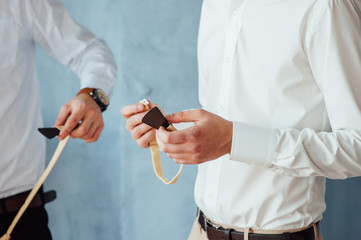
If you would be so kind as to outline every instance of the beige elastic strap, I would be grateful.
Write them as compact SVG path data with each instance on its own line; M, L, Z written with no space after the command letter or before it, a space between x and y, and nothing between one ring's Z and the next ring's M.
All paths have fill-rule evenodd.
M164 176L161 163L159 147L157 143L156 138L153 138L149 145L150 145L150 152L151 152L153 168L156 175L164 184L173 184L177 182L182 171L183 165L182 163L177 173L172 179L173 180L169 180ZM145 111L149 110L149 103L147 100L143 100L139 102L142 103L145 107ZM174 126L170 124L168 128L166 129L169 131L176 131L176 127L175 129Z
M163 173L163 172L160 159L160 154L159 147L155 138L150 142L150 150L152 157L153 168L156 175L163 183L168 184L172 184L176 183L179 178L180 175L183 167L183 163L180 167L177 174L170 180L166 179Z
M23 214L29 205L40 188L43 184L46 179L56 163L66 144L69 138L69 136L67 136L64 140L60 141L56 149L54 154L47 167L42 175L39 179L35 186L29 194L24 203L18 212L13 221L9 227L6 233L0 239L1 240L10 240L10 236L13 230Z
M246 228L244 232L244 240L248 240L249 238L249 230L251 229L247 228Z

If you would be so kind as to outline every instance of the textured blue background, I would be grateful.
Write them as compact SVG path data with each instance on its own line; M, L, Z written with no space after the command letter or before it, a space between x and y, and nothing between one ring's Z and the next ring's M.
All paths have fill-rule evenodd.
M139 149L125 129L125 122L119 113L122 106L147 98L159 103L166 112L170 113L199 106L197 98L197 77L196 46L201 4L201 0L62 0L75 20L91 29L96 35L105 40L115 56L118 66L118 80L109 109L104 114L105 128L98 142L87 144L79 140L71 139L54 170L45 184L45 189L56 189L58 194L57 200L47 205L50 218L50 226L55 240L88 240L95 239L118 240L185 240L193 222L196 208L193 201L193 188L196 172L196 166L186 166L178 183L172 186L163 185L154 175L148 149ZM322 231L326 240L352 239L361 239L360 218L361 182L360 178L343 181L328 181L327 201L328 206L322 226ZM39 75L45 125L53 125L60 107L78 92L79 82L77 78L70 70L51 58L42 50L38 48ZM167 177L173 175L178 167L162 155ZM48 141L48 158L49 160L57 144L56 140Z

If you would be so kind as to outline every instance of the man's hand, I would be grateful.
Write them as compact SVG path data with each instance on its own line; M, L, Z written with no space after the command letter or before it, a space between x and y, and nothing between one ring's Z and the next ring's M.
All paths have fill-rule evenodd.
M77 95L64 105L60 110L60 112L54 126L64 125L63 129L60 132L59 136L58 136L60 140L63 140L66 136L70 135L70 137L83 139L88 143L96 141L99 137L103 129L104 125L101 111L99 107L91 96L86 92L80 91ZM73 130L80 121L81 125L77 128Z
M232 139L233 123L207 111L200 109L196 110L193 110L175 113L166 117L170 123L194 122L194 125L184 130L169 132L162 127L156 132L157 140L160 150L164 152L177 163L186 164L198 164L215 159L226 154L230 153L231 149Z
M145 107L144 105L140 103L136 103L136 104L129 105L122 108L121 112L122 116L126 119L126 129L130 132L133 139L137 142L138 146L145 148L149 147L149 142L154 138L155 134L155 129L146 124L142 123L142 119L146 113L145 111ZM157 105L150 102L149 101L149 105L150 109Z

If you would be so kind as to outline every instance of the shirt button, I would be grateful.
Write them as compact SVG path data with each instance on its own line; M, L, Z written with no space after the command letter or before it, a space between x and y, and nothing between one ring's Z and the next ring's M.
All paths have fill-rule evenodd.
M228 57L225 59L226 63L230 63L230 58Z

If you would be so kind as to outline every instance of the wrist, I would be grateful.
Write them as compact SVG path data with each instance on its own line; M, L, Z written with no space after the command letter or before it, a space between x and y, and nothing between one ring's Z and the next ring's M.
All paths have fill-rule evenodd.
M99 107L102 113L103 112L107 109L107 108L109 104L109 99L105 92L102 90L98 88L82 88L77 94L77 96L82 94L86 94L92 98Z
M83 94L91 95L89 94L94 91L94 88L84 88L80 90L76 95L77 96Z

